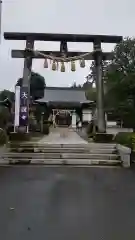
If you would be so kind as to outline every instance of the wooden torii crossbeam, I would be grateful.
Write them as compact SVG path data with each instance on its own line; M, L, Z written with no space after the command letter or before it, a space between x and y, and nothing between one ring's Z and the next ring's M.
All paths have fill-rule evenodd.
M67 57L71 57L78 56L86 52L68 52L67 45L68 42L93 42L93 52L85 57L86 60L95 60L96 70L96 76L97 98L97 110L98 120L97 118L98 129L101 133L106 131L105 121L104 104L104 93L103 89L102 68L102 60L110 60L113 58L113 54L110 52L102 52L101 43L118 43L122 41L122 36L100 35L65 34L43 33L29 33L9 32L4 32L4 38L8 40L26 40L26 50L12 50L11 54L13 58L24 58L23 83L23 88L25 91L25 93L29 93L29 80L31 72L32 63L32 59L35 58L39 59L44 57L40 55L34 54L34 41L51 41L60 42L60 51L39 51L42 53L47 55L52 54L58 57L62 56L63 52ZM26 102L25 98L25 104L27 107L27 112L29 108L29 97ZM28 125L28 117L27 120L21 123L23 125ZM24 110L24 101L22 104ZM32 51L28 51L29 48Z

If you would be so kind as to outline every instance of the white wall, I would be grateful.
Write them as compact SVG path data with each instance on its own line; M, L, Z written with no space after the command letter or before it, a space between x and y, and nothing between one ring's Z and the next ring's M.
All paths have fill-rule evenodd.
M92 117L92 113L90 109L84 109L82 112L82 120L83 122L87 122L91 121Z

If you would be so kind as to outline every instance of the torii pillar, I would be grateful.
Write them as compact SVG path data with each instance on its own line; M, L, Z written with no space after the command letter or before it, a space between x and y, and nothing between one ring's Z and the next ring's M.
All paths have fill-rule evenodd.
M104 84L102 74L102 62L103 56L102 58L101 42L99 41L95 41L94 43L93 41L94 52L94 56L96 71L96 83L97 101L97 120L98 132L103 133L107 132L106 131L105 111L104 108Z
M21 129L23 131L28 133L29 131L29 113L30 95L30 81L31 75L32 61L32 57L28 55L29 56L26 56L24 60L23 77L22 85L20 89L20 111L19 122L19 126ZM26 49L30 48L31 49L35 48L34 47L34 40L27 38L26 41Z

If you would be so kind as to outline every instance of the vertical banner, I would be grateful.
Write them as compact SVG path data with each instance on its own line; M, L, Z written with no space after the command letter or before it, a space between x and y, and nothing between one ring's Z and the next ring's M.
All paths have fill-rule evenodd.
M29 104L28 100L29 102L28 95L28 87L26 87L22 86L20 90L20 126L28 126L28 120L29 108Z
M15 89L15 112L14 123L14 127L18 127L19 126L19 122L20 108L20 86L16 86Z

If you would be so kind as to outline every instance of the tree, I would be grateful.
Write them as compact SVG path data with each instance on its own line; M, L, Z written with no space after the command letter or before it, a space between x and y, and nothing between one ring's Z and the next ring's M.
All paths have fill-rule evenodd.
M95 61L92 61L90 68L90 72L86 78L87 82L89 82L93 85L94 84L96 84L96 70ZM105 83L106 77L106 71L108 70L106 70L108 66L109 62L107 61L102 61L102 76L104 80Z
M106 107L115 109L115 113L116 111L118 115L123 121L128 121L130 126L131 126L131 124L135 126L134 122L135 112L135 39L127 38L122 42L118 44L117 44L115 48L113 53L114 56L107 69L106 74L106 80L107 92L105 97L106 103Z
M4 90L0 92L0 101L3 101L8 98L12 103L14 101L15 93L8 90Z
M125 125L128 121L128 124L126 125L130 126L135 127L134 119L135 117L135 38L125 38L122 42L116 45L113 52L113 57L112 61L108 62L102 62L102 73L104 81L105 95L105 106L106 110L113 110L114 113L116 117L122 119ZM90 72L86 79L92 84L96 82L95 71L95 62L93 61L90 68ZM89 97L91 95L90 91L89 93Z
M77 88L81 88L83 87L79 84L78 86L77 83L76 84L75 80L71 86L71 88L77 89L75 88L79 89Z
M80 89L84 90L86 94L86 98L89 100L94 101L96 101L96 89L97 88L93 87L92 83L87 80L82 84L84 85L77 85L76 82L73 83L71 87L72 88L76 89Z
M9 121L12 122L12 118L13 118L11 111L14 101L15 97L15 93L8 90L4 90L0 92L0 126L2 127L6 126Z
M86 91L86 97L88 100L93 101L95 102L96 100L96 88L92 87L90 89L89 87Z
M5 128L7 126L10 121L11 123L11 114L8 109L9 108L3 107L5 106L0 106L0 128Z
M44 97L44 92L45 86L46 86L44 77L37 73L33 72L31 73L30 84L30 94L33 100L37 100L36 99ZM19 86L23 85L22 84L22 78L19 78L16 85Z

